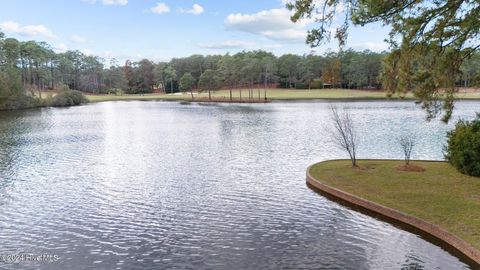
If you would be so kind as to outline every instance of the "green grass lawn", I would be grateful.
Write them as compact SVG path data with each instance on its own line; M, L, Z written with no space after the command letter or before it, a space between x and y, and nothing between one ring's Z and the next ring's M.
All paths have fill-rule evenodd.
M357 90L335 89L296 90L274 89L267 89L267 98L271 100L291 100L314 99L386 99L386 93L382 91L369 91ZM88 95L89 100L93 102L121 100L191 100L191 96L189 92L182 94L166 94L124 95ZM212 91L212 97L229 99L230 95L228 90L221 90L217 91ZM196 99L203 99L208 98L208 92L198 93L193 92ZM247 101L248 98L248 90L244 89L242 92L242 98ZM240 97L240 90L234 90L232 95L235 99ZM254 98L258 100L258 89L254 89ZM264 90L260 89L260 98L264 99ZM412 96L408 94L407 98L412 98Z
M378 100L387 99L386 92L382 91L349 90L347 89L323 89L301 90L275 89L267 89L267 98L271 100L307 100L318 99L373 100ZM142 95L138 94L130 95L87 95L88 99L92 102L124 100L179 100L192 101L191 96L189 92L185 93L169 94L148 94ZM217 91L212 91L212 97L218 99L223 99L228 100L230 95L228 90L221 90ZM458 93L456 97L463 99L480 99L480 93ZM198 93L194 92L195 99L202 99L204 100L208 98L208 92ZM242 89L242 99L246 101L248 98L248 89ZM240 90L234 90L232 96L237 99L240 97ZM254 99L258 99L258 89L254 89ZM264 90L260 88L260 98L264 99ZM406 97L408 99L412 99L415 97L409 92ZM401 98L394 96L391 99L397 100Z
M395 166L403 164L403 161L365 160L359 160L360 169L352 167L349 160L339 160L337 161L329 161L316 164L310 170L311 175L323 183L360 197L403 212L414 216L443 228L480 249L480 177L472 177L461 174L446 162L440 162L415 161L411 163L427 169L423 172L414 172L396 171Z
M183 95L176 95L156 94L148 94L142 95L138 94L126 95L128 94L122 95L94 95L86 94L86 95L90 102L116 101L125 100L184 100L185 96Z
M480 99L480 92L474 92L472 93L457 93L456 96L457 98L462 99Z

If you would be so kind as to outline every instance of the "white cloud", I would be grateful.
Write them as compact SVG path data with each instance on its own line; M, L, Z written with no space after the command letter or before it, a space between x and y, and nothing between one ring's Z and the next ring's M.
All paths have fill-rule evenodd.
M288 42L305 42L307 34L306 26L313 22L312 20L302 20L296 23L291 22L290 17L293 13L285 8L266 10L253 14L242 14L240 13L228 15L225 21L225 26L229 29L240 31L263 36L269 39L274 40Z
M43 25L31 25L21 26L17 23L10 21L5 21L7 22L0 23L0 29L6 33L17 34L24 36L33 37L41 36L50 39L55 39L56 37L51 30L47 28Z
M87 41L87 39L85 37L77 35L71 35L69 39L74 42L77 43L86 43Z
M236 40L227 40L227 41L212 43L204 43L198 44L198 47L208 49L243 49L251 47L252 47L256 44L253 42L242 41Z
M149 10L152 12L157 14L168 13L170 12L170 8L164 3L157 3L156 6L153 7Z
M101 3L104 5L119 5L124 6L128 4L128 0L101 0ZM98 2L97 0L81 0L83 1L92 4L94 4Z
M105 5L121 5L123 6L128 4L128 0L102 0L102 3Z
M180 13L187 13L191 14L196 15L202 14L204 12L204 8L200 5L198 4L194 4L191 9L186 10L180 9Z

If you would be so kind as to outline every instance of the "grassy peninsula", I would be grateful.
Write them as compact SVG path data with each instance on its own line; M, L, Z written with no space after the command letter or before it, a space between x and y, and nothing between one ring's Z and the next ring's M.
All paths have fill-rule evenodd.
M403 161L389 160L359 160L359 168L353 168L349 160L336 160L323 162L313 165L310 170L310 175L325 184L379 204L392 208L434 224L465 240L478 249L480 249L480 178L468 176L459 173L451 166L445 162L414 161L413 164L424 169L424 171L407 171L399 170L403 164Z

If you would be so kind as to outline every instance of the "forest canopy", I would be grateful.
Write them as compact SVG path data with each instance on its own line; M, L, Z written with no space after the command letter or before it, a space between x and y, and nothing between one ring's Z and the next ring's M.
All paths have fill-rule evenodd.
M48 43L33 41L22 41L7 37L0 33L0 108L5 108L5 102L13 103L12 108L33 106L42 100L42 91L64 89L70 89L95 94L118 93L139 94L160 91L167 93L215 90L221 88L226 89L251 87L256 86L295 89L339 88L358 89L381 89L390 86L383 83L382 77L390 75L389 65L383 65L393 54L388 52L356 51L349 49L344 49L337 52L328 51L322 55L309 54L305 55L286 54L278 56L264 50L244 51L235 54L215 55L195 55L158 62L147 59L122 63L114 58L107 62L99 56L87 55L79 51L55 52ZM459 75L455 77L455 85L471 87L480 81L480 55L474 52L470 58L462 62Z

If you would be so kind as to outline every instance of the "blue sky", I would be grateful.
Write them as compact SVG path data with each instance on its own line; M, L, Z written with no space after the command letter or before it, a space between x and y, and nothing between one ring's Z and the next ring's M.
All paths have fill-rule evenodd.
M128 59L135 60L147 58L157 61L169 60L174 57L183 57L195 54L214 54L235 53L242 50L264 49L279 55L286 53L306 54L311 52L322 53L329 48L336 50L335 42L313 49L304 43L305 32L316 24L312 21L305 21L299 24L294 24L289 21L289 11L284 8L284 0L244 0L240 1L188 0L70 0L0 0L0 30L9 36L24 40L46 41L58 52L77 49L87 54L95 54L108 60L113 57L121 61ZM387 36L389 30L376 23L365 27L353 27L350 31L347 46L358 50L367 49L378 51L388 48L384 40Z

